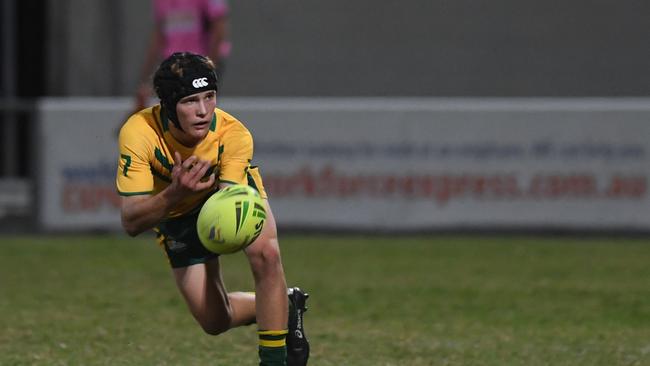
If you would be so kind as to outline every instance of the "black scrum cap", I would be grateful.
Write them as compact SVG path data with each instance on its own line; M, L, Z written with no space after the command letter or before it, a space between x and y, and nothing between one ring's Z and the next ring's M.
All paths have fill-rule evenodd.
M163 61L154 75L153 86L168 117L177 128L181 129L176 111L176 105L180 99L190 95L209 90L217 90L217 79L213 63L206 57L188 52L179 52L173 54Z

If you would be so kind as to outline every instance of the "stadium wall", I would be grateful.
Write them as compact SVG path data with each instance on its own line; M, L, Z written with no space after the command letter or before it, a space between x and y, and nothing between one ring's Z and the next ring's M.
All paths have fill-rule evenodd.
M397 232L490 229L554 230L650 230L650 200L648 195L650 114L650 99L579 99L369 98L223 98L220 106L245 122L255 137L255 164L260 166L280 227L319 230L393 231ZM119 200L114 184L117 161L117 132L130 106L129 98L49 98L39 102L38 221L43 230L119 230Z
M362 0L305 1L232 1L231 28L233 52L227 64L223 92L227 96L637 96L648 96L650 49L647 45L647 15L650 11L650 2L637 0L609 1L578 0L566 1L528 0L477 1L471 0L415 0L398 2ZM105 96L132 95L135 91L152 23L149 1L49 0L47 43L48 95Z

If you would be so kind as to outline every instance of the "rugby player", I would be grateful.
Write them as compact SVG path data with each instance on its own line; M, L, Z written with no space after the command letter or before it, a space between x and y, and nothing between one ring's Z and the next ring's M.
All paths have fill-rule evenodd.
M309 344L305 335L303 318L307 294L298 288L287 289L275 222L258 168L252 165L253 141L250 133L241 122L216 106L217 78L214 65L209 58L193 53L173 53L161 63L154 76L153 87L160 100L160 104L142 110L131 116L119 131L119 164L116 181L118 191L121 196L121 224L129 235L134 236L151 229L156 232L158 242L166 253L177 286L191 313L206 333L216 335L238 326L256 323L258 328L260 365L270 365L306 366L309 355ZM228 292L223 282L218 255L206 250L199 241L196 230L197 215L203 202L213 193L230 184L247 184L255 188L266 201L267 220L259 237L245 249L255 283L255 292Z

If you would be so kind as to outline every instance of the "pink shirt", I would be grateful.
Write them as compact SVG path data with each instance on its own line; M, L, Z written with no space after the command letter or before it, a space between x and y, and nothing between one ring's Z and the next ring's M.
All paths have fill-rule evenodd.
M175 52L187 51L204 55L208 55L208 23L214 19L226 16L229 10L227 0L153 0L154 20L160 25L163 35L162 56L166 57ZM219 53L223 59L230 54L230 41L224 40L220 46Z

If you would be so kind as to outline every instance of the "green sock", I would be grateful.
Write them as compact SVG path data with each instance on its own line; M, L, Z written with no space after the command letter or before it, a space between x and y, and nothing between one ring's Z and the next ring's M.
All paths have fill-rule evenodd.
M259 341L259 348L260 366L286 366L286 359L287 355L286 346L286 340L287 330L269 330L263 331L258 331Z

